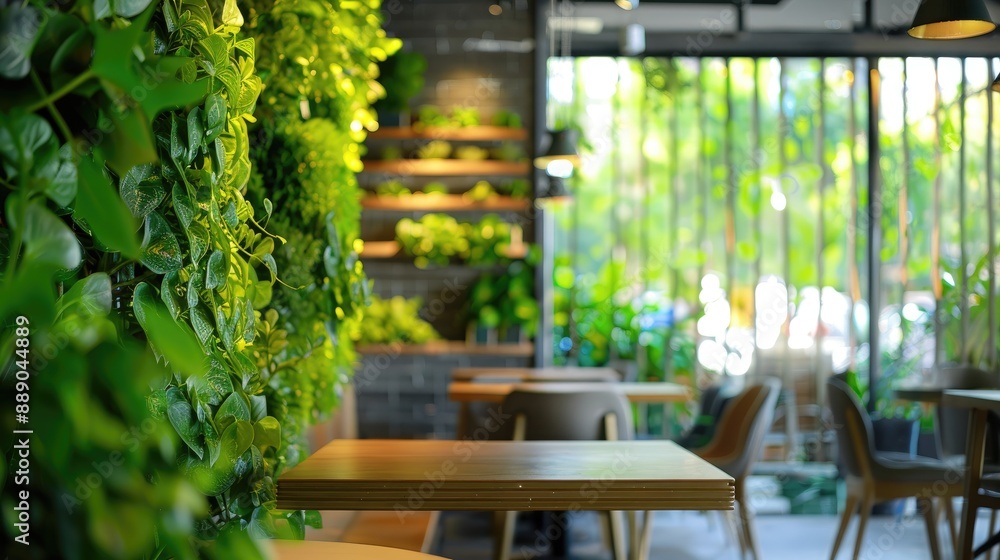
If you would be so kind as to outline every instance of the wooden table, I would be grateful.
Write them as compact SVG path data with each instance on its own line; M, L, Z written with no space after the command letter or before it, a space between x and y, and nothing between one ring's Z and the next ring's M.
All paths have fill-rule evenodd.
M456 510L460 511L701 510L733 510L735 481L722 471L669 441L548 441L340 440L330 443L279 478L277 492L278 509L361 510L391 510L403 516L412 511ZM632 545L637 558L643 547Z
M585 391L619 391L631 402L637 404L688 402L691 398L690 388L678 384L658 382L635 383L577 382L567 381L555 382L505 383L482 383L463 381L455 381L449 384L448 393L449 399L459 403L456 433L460 437L469 435L469 427L473 420L470 416L469 404L473 402L502 403L505 397L518 387L547 391L566 391L570 392Z
M514 368L499 368L456 368L452 370L452 381L469 381L485 377L509 378L513 380L539 382L557 381L603 382L602 381L616 382L621 380L621 374L613 368L599 367L590 368L582 367Z
M273 540L264 545L272 551L271 557L277 560L326 560L330 559L343 560L447 560L440 557L411 551L375 546L338 542L304 541Z
M941 399L942 405L971 409L969 429L967 439L965 474L965 497L961 525L961 534L957 549L957 559L962 560L970 560L974 557L973 540L979 491L982 477L988 412L993 411L1000 412L1000 390L945 390ZM1000 540L1000 534L989 539L980 549L996 541Z
M460 403L481 402L501 403L507 395L517 388L532 389L547 391L565 391L569 392L586 391L614 391L622 393L631 403L659 403L686 402L691 399L690 388L679 384L656 382L634 383L567 382L513 383L480 383L455 381L449 384L449 399Z

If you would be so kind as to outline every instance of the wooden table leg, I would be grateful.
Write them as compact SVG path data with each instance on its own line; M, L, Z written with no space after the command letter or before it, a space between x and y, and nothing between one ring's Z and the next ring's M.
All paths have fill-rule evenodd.
M964 500L960 534L960 544L957 556L958 560L972 560L976 515L976 499L978 495L982 473L987 422L987 411L983 409L974 409L970 412L966 455Z
M457 422L456 427L456 439L461 439L469 435L468 433L470 416L469 405L468 403L463 401L459 403Z

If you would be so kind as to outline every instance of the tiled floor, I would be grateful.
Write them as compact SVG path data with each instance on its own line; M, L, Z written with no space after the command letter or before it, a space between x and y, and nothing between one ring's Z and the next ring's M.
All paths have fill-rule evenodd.
M720 515L691 512L657 512L654 518L654 535L650 558L658 560L723 560L740 558L735 538L731 536ZM828 559L839 518L829 515L760 515L756 524L763 560L823 560ZM860 558L864 560L922 560L931 558L922 518L905 515L901 517L872 517L868 525ZM490 515L463 513L443 514L441 542L435 553L456 560L490 560ZM609 560L611 556L604 544L602 531L598 516L592 513L582 513L569 523L572 545L569 558L577 560ZM513 558L547 560L547 549L534 546L537 540L546 541L545 537L528 523L521 522ZM856 520L845 537L838 559L851 558L856 530ZM946 526L944 522L939 526L944 558L953 558ZM980 539L985 533L989 514L984 511L978 523Z
M654 560L739 560L738 545L718 513L676 512L657 512L654 517L654 531L650 557ZM830 515L757 515L756 526L763 560L828 560L839 519ZM901 517L879 516L870 518L860 558L864 560L930 560L923 520L908 513ZM446 511L442 514L438 544L434 553L455 560L491 560L491 514ZM569 527L572 544L569 558L576 560L610 560L600 519L596 513L584 512L571 520ZM514 559L549 559L547 548L535 546L539 536L529 519L522 519L519 524ZM323 512L325 527L321 530L308 529L307 540L339 540L342 530L353 514L349 512ZM842 545L838 560L850 559L855 539L857 522L855 517ZM946 524L942 521L939 530L944 560L953 558ZM977 543L986 537L989 510L981 510L977 525Z

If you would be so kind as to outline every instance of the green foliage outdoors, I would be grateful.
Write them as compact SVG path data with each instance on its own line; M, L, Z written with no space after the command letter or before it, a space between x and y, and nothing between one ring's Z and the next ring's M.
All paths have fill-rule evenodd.
M399 295L386 300L373 294L362 325L353 335L354 341L360 344L391 344L395 343L420 344L441 338L431 325L418 316L424 302L417 298L405 298Z
M10 414L0 418L6 435L16 428L33 428L31 479L32 546L26 549L33 558L256 558L261 554L247 537L302 538L305 525L318 523L318 515L275 510L275 481L281 470L301 458L296 447L306 423L314 418L313 402L296 394L304 388L327 399L314 405L328 412L335 394L329 375L342 375L352 358L349 344L330 345L331 336L348 340L345 324L358 319L368 287L353 252L358 210L350 171L358 168L356 121L373 128L369 106L382 92L374 81L375 64L396 47L376 25L378 2L354 3L354 10L325 3L291 2L312 16L323 7L327 32L333 17L349 41L316 31L307 36L331 47L323 54L341 61L340 73L324 75L267 58L268 107L256 105L263 83L255 65L257 53L297 55L299 45L261 47L262 42L286 40L294 10L274 10L286 25L254 26L255 39L243 34L244 14L233 0L101 1L78 1L71 12L59 12L56 4L31 1L0 9L0 28L18 31L0 54L0 73L6 88L0 107L0 325L0 398L13 403L20 370L30 373L30 421L22 426ZM253 204L243 197L252 173L250 149L274 138L293 148L309 140L328 142L320 155L295 151L303 167L336 154L342 164L301 176L295 184L257 184ZM260 138L249 135L246 125L299 105L304 97L327 122L268 121ZM11 512L13 443L9 435L3 438L2 505ZM278 259L288 266L288 278L304 288L294 291L279 287ZM313 260L294 259L301 268L318 263L320 275L291 265L290 248L305 251ZM4 537L12 543L16 528L5 518ZM341 194L320 187L323 181L345 185Z

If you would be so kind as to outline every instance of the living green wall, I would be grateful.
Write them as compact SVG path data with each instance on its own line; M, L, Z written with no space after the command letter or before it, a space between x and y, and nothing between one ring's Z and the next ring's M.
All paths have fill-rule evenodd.
M361 313L366 287L360 267L349 266L358 209L347 204L324 210L320 251L325 274L310 288L293 282L309 274L289 266L287 280L279 267L297 241L315 233L315 223L290 219L306 205L279 195L285 185L272 183L246 194L254 175L251 151L266 140L267 125L247 129L281 108L277 96L258 99L266 78L307 87L308 76L279 64L256 67L268 34L244 18L254 10L228 0L31 2L0 8L0 77L6 94L0 100L0 312L0 402L4 402L0 506L11 513L23 490L30 493L28 558L254 558L260 555L248 536L297 538L318 515L275 510L275 481L281 470L303 458L296 445L314 414L332 409L333 387L309 376L325 366L314 356L321 355L345 372L351 349L334 336L317 343L320 329L335 335ZM353 37L378 36L377 3L364 4L365 17L327 2L341 29ZM19 476L14 429L30 429L30 477ZM353 120L329 119L327 126L295 123L330 138L351 137ZM331 100L321 112L355 105L337 90L321 90ZM328 318L302 328L286 318L297 310ZM298 165L321 164L335 152L299 153ZM7 514L2 528L9 543L22 531ZM329 175L317 175L314 194L326 197ZM336 179L350 185L354 177L342 172ZM330 39L349 51L354 42ZM301 142L290 126L281 132ZM372 100L380 92L372 80Z

